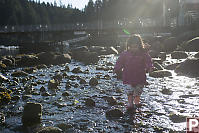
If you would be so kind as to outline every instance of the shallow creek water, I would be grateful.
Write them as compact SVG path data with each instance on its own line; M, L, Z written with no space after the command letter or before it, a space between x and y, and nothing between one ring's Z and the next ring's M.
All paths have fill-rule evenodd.
M59 90L55 92L48 90L53 96L39 96L39 89L43 86L47 89L47 82L57 73L62 73L66 65L60 65L48 67L47 69L39 69L36 73L30 74L31 79L25 84L21 83L15 86L8 86L4 84L8 88L17 88L26 86L32 84L34 90L38 95L32 95L26 99L22 99L23 92L21 92L19 101L11 103L1 108L1 112L5 113L6 119L6 124L0 127L0 132L10 133L14 132L18 133L23 132L21 129L22 124L21 119L23 108L26 102L36 102L41 103L43 107L42 114L42 126L54 126L57 124L65 123L72 124L74 128L69 132L170 132L175 131L186 132L186 117L191 116L198 116L199 112L199 79L178 75L172 70L172 77L158 78L151 78L147 73L147 80L150 85L145 86L141 99L143 105L139 111L133 115L126 115L126 109L127 97L125 91L122 87L122 81L118 81L113 75L112 70L113 66L107 66L106 64L110 62L114 64L118 56L110 55L109 56L105 56L95 65L84 65L80 63L72 61L72 63L67 64L71 70L76 67L81 67L81 71L89 70L88 73L75 74L71 72L67 72L68 75L77 75L89 82L90 77L100 77L99 83L96 87L92 87L87 84L81 86L78 79L70 80L65 78L64 77L59 86ZM117 108L123 111L125 114L121 119L106 119L105 112L112 108ZM117 99L118 104L114 106L110 106L104 99L104 97L110 97L113 96ZM84 103L86 98L92 98L96 103L96 107L86 107ZM98 70L95 69L100 66L110 68L108 71ZM61 96L64 91L69 91L70 96L67 97ZM6 75L12 80L11 72L16 70L10 70ZM68 81L72 84L71 88L65 88ZM180 60L172 60L168 58L167 62L177 62ZM103 79L108 74L112 79ZM44 84L34 85L34 83L38 81ZM122 92L116 92L119 88ZM169 93L165 93L166 89Z

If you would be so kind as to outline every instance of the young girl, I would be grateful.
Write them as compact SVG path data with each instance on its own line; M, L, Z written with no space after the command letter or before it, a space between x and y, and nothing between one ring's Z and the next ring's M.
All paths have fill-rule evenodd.
M120 74L122 70L122 76L123 84L126 84L127 89L128 88L130 88L131 91L128 92L128 102L127 109L129 109L140 106L140 96L142 93L143 88L146 83L146 72L150 70L153 67L150 55L149 56L147 48L149 46L144 46L143 42L140 36L141 35L136 35L132 35L127 41L127 50L121 53L120 56L117 61L115 66L114 71L116 74Z

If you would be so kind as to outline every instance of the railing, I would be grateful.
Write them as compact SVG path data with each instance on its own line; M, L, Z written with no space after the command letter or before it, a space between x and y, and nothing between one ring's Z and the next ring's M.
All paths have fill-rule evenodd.
M95 30L110 29L125 28L123 27L134 28L146 28L151 26L149 26L145 27L138 24L131 24L111 22L105 22L97 21L99 22L87 23L78 23L70 24L52 25L31 25L13 26L4 26L0 27L0 33L20 32L26 32L43 31L57 31L74 30Z

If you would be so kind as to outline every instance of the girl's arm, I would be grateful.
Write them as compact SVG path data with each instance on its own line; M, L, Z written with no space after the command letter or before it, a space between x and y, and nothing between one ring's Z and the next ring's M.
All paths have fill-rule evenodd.
M148 52L146 53L145 54L145 67L147 72L151 71L153 67L152 59Z

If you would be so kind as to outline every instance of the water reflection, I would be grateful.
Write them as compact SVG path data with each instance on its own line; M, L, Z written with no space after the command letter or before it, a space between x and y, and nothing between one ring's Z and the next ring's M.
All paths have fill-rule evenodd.
M19 47L17 46L0 46L0 56L13 55L17 55L19 52Z

